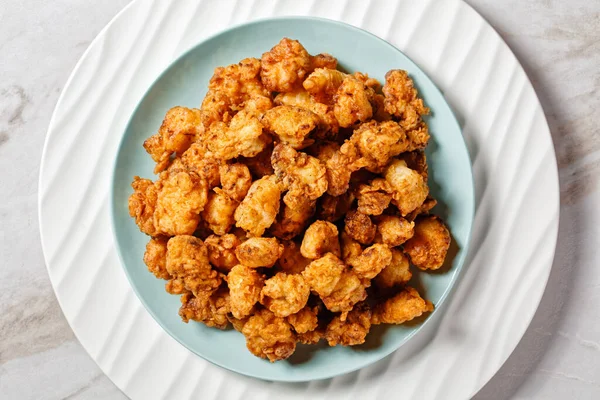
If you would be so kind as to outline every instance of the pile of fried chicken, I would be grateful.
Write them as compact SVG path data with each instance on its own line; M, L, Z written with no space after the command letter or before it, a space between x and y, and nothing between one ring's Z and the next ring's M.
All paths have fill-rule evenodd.
M386 74L384 85L360 72L349 74L337 70L337 60L329 54L310 55L298 41L284 38L260 59L248 58L236 64L216 68L200 110L176 106L168 111L158 132L145 141L143 146L156 163L157 181L135 177L128 210L142 232L150 236L143 262L156 277L167 281L166 292L181 296L180 317L224 330L230 323L246 337L247 347L254 355L274 361L288 358L295 351L297 343L313 344L324 338L330 346L363 344L372 325L404 323L433 310L433 305L407 284L412 275L410 264L421 270L438 270L444 263L450 243L450 232L439 218L428 213L437 203L429 194L427 162L423 151L431 137L422 117L429 113L406 71L393 69Z

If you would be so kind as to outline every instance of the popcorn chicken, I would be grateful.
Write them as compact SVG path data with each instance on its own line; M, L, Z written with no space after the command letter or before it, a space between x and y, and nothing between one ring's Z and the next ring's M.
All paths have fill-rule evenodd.
M328 310L335 312L342 312L340 319L345 322L347 313L352 310L355 304L366 299L367 295L363 281L352 271L345 270L342 274L340 279L331 294L325 297L322 297L323 302Z
M304 333L315 330L318 326L317 309L316 307L311 308L311 307L306 306L299 311L286 317L288 323L292 326L296 333Z
M350 209L354 199L353 193L347 192L339 196L332 196L327 193L320 198L320 207L318 208L319 212L317 216L318 219L330 222L334 222L345 216Z
M389 113L399 118L404 129L408 130L416 127L421 120L421 116L429 113L429 109L424 104L422 99L418 97L418 93L411 78L409 77L407 72L403 70L391 70L384 75L386 81L383 90L385 98L385 110Z
M375 325L384 323L389 324L401 324L420 316L425 313L433 311L434 308L432 303L423 299L415 289L411 287L406 287L405 289L393 297L378 305L374 309L372 316L371 323Z
M204 127L201 121L201 115L200 110L181 107L172 107L166 114L158 133L154 134L144 142L144 148L157 164L154 170L155 174L163 171L169 164L171 155L175 153L180 156L195 141L204 133Z
M347 140L340 148L339 151L335 152L326 162L326 175L328 183L327 193L333 196L339 196L345 193L348 189L350 180L352 173L367 165L366 160L360 156L359 150L355 143Z
M333 98L334 102L334 114L338 122L340 127L349 127L358 122L364 122L371 118L373 114L373 110L369 100L374 94L373 90L367 87L364 83L352 76L348 75L344 79L342 83L338 88Z
M428 176L428 167L425 152L422 150L415 150L402 153L397 158L406 162L407 167L418 172L427 182Z
M166 268L167 243L168 239L164 237L159 237L153 238L147 243L143 259L150 272L160 279L170 279L171 277Z
M193 293L197 297L201 297L207 293L211 293L217 289L222 281L221 277L217 271L213 270L209 262L207 248L201 240L193 236L185 235L181 235L170 238L167 244L166 269L168 273L177 279L181 279L185 288Z
M230 197L220 188L215 188L210 192L209 192L207 204L201 214L203 220L214 233L218 235L225 235L235 223L234 216L235 211L239 203Z
M331 141L320 141L315 143L306 149L307 153L316 158L323 163L325 163L332 158L335 153L340 150L340 146L337 142Z
M275 176L270 175L253 182L246 196L236 210L234 216L237 226L245 230L252 236L261 236L267 228L271 226L275 219L279 211L280 204L281 188Z
M426 215L437 205L437 201L429 195L428 195L424 202L418 207L410 213L405 216L405 220L406 219L410 221L414 221L418 216L422 215Z
M152 181L148 179L143 179L136 175L131 185L134 191L130 196L128 202L129 215L136 220L135 221L141 232L151 236L157 236L159 233L154 223L154 215L158 195L156 187Z
M241 244L241 240L235 235L230 233L219 236L214 234L207 237L204 241L204 243L207 248L209 260L211 265L223 272L228 272L236 265L240 263L236 256L235 251L237 247Z
M294 106L282 105L271 109L266 112L261 120L261 122L266 130L274 134L284 143L295 149L301 149L315 142L308 137L313 132L320 122L319 116L311 111L306 109Z
M341 316L337 316L328 324L325 337L330 347L335 345L350 346L359 345L364 343L371 326L371 319L372 313L368 307L358 307L348 312L346 320L342 320Z
M265 285L261 292L260 302L278 317L286 317L299 311L306 305L310 294L310 288L301 274L287 274L283 272L279 272L271 278L265 281Z
M242 333L243 328L246 323L248 319L249 318L246 318L238 319L229 314L228 313L227 317L229 321L232 325L235 330L241 333Z
M414 236L405 243L404 248L405 252L410 258L412 263L417 267L423 270L435 270L440 268L444 263L451 240L449 232L443 222L437 216L429 216L417 219L414 229Z
M376 276L385 268L389 266L392 260L392 253L387 245L381 244L375 244L365 249L358 257L352 258L351 263L353 270L359 278L367 279L368 280L372 279Z
M239 163L235 163L233 164L226 164L219 167L218 172L222 190L225 193L231 198L239 202L243 200L247 193L252 183L252 179L250 171L246 165Z
M316 205L316 201L303 198L296 198L294 207L290 207L285 203L281 209L276 221L269 229L270 233L276 237L285 240L290 240L304 231L310 219L314 214Z
M430 137L428 126L421 120L413 129L406 130L409 141L408 151L420 150L424 149L428 144Z
M375 241L381 243L383 243L391 247L399 246L412 237L414 233L414 222L410 222L403 218L395 215L383 215L378 218L377 227L377 235Z
M396 122L392 121L379 122L375 121L372 121L362 124L355 130L350 140L355 143L366 167L369 171L380 173L393 157L407 150L409 146L407 135L403 129Z
M316 344L323 338L324 338L325 333L323 329L317 328L317 329L310 331L309 331L302 333L297 333L296 337L298 342L309 345L312 344Z
M331 55L326 53L320 53L315 56L311 56L311 70L318 69L316 68L320 68L337 69L337 59Z
M313 135L312 136L316 139L323 139L335 137L339 130L339 124L333 112L333 107L316 101L307 91L302 88L288 93L280 93L274 98L274 103L278 105L296 106L311 111L319 117L319 123Z
M312 291L316 292L321 298L326 297L332 294L341 278L343 273L346 269L345 263L332 253L327 253L324 256L313 261L302 271L302 275Z
M239 161L245 164L249 169L253 178L255 179L259 179L265 176L274 174L273 168L271 164L271 155L274 147L272 143L264 148L260 153L253 157L248 158L240 157Z
M191 293L186 293L181 296L181 301L182 305L179 311L179 314L184 322L188 323L191 320L201 322L210 327L215 327L221 329L225 329L229 322L227 316L229 309L229 293L226 287L222 287L211 294L203 293L199 296L195 296Z
M235 319L241 319L251 314L255 305L259 301L261 291L264 285L264 276L260 274L254 269L241 264L233 267L226 278L230 294L230 311Z
M155 228L158 233L170 236L179 235L188 235L193 233L198 225L200 219L199 214L204 208L208 199L208 188L205 180L201 178L194 172L181 170L168 170L161 173L160 178L155 184L157 191L156 207L153 215Z
M284 248L282 253L276 264L279 269L288 274L297 274L302 273L309 264L310 264L311 260L306 258L301 254L300 249L300 245L293 241L285 241L281 244L283 244Z
M390 264L381 271L374 279L376 286L380 288L390 288L392 287L406 284L412 277L409 266L409 260L400 249L391 248L392 258Z
M242 328L242 332L246 338L247 347L251 353L258 357L268 359L272 362L290 357L296 349L296 338L289 323L284 318L278 317L270 311L265 309L261 309L248 319Z
M346 74L334 69L321 68L317 68L304 80L303 85L304 89L312 95L315 100L321 103L328 104L332 102L333 98L347 74Z
M202 178L206 180L209 190L219 185L219 168L222 162L215 155L208 150L205 144L198 143L194 143L181 155L181 160L182 166L176 166L177 158L173 163L170 168L173 167L181 169L184 167L188 170L195 173Z
M340 234L341 242L342 258L346 264L351 265L357 257L361 255L363 251L363 249L360 243L354 239L344 231Z
M370 215L381 215L389 205L392 198L391 191L392 193L391 187L385 179L377 178L372 181L368 184L360 184L355 192L355 195L358 200L358 206L357 211L363 214Z
M330 252L339 257L341 253L339 244L337 227L332 223L324 221L316 221L307 228L301 246L301 252L304 257L311 259L317 259Z
M254 268L263 267L272 267L282 254L283 250L283 245L279 244L276 238L250 238L239 245L236 249L236 255L239 261L246 266Z
M369 216L353 209L352 211L348 212L345 218L345 232L356 241L366 245L372 243L375 237L377 228Z
M263 127L257 117L244 110L242 110L233 117L228 128L223 122L218 122L211 125L208 133L209 137L208 147L219 159L228 160L241 156L248 157L253 157L257 155L271 142L271 138L265 133L263 133Z
M405 216L421 205L427 197L429 190L426 182L419 173L407 167L406 161L401 160L394 160L388 167L385 172L385 178L392 189L392 201L398 208L402 216Z
M263 54L261 60L261 79L264 87L271 91L278 92L289 92L298 87L309 73L311 69L311 57L304 47L296 40L284 38L269 51Z

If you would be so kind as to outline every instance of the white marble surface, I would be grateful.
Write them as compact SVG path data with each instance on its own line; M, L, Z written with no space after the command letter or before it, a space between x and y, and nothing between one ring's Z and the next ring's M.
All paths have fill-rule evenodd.
M534 84L548 118L558 157L561 191L561 217L557 253L550 279L540 307L524 338L508 361L475 398L482 399L524 398L557 399L600 399L600 255L597 251L600 240L600 118L596 112L600 107L600 2L585 0L568 1L548 0L522 1L468 0L502 35L517 55ZM57 0L50 2L31 0L0 0L0 199L0 399L117 399L125 397L98 368L75 338L57 304L45 270L37 226L37 182L43 141L52 111L60 92L76 62L99 31L129 1L125 0L87 1Z

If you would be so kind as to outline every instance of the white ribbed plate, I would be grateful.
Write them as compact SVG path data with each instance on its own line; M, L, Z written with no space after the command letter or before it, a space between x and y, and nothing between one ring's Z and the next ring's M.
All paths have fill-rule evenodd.
M206 0L152 1L136 0L124 9L91 44L68 81L54 112L43 153L39 191L41 236L49 274L63 311L79 340L102 369L126 394L135 399L166 398L238 399L271 398L391 398L401 393L403 398L466 398L478 391L498 369L517 344L535 312L551 268L557 234L559 205L557 170L551 139L542 109L526 75L504 42L476 12L459 0L399 1L288 1L280 0L228 1ZM300 384L271 383L244 377L221 369L192 354L162 330L140 304L120 267L110 226L108 198L112 165L120 138L133 109L156 77L171 61L198 42L232 24L260 18L284 15L309 15L336 19L361 27L393 43L417 63L441 88L461 123L473 162L477 207L469 256L454 294L421 333L394 354L366 369L332 379Z

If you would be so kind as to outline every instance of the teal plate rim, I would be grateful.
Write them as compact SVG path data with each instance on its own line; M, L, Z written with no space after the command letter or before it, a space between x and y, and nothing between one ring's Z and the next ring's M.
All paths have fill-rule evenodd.
M303 382L328 379L356 371L374 363L388 356L406 344L436 317L448 297L453 291L459 278L462 274L471 242L475 212L475 198L474 181L471 158L463 134L460 135L469 165L471 194L470 198L466 200L471 206L465 242L458 258L454 260L454 267L455 271L430 315L393 347L379 353L378 357L354 363L347 367L338 369L329 373L313 377L296 377L289 375L284 378L265 375L257 372L244 371L234 366L224 365L214 358L203 355L187 345L169 328L163 324L157 315L139 292L133 278L126 266L116 231L116 204L115 187L117 167L119 156L126 142L127 132L131 127L134 117L141 107L144 100L160 80L177 64L205 43L219 38L220 36L233 33L238 30L270 22L293 21L317 22L330 24L350 30L355 33L368 36L402 55L411 66L422 73L424 79L428 80L432 87L437 92L447 105L450 113L452 123L456 125L457 130L462 133L462 129L453 111L442 92L429 76L409 57L399 49L385 40L368 31L346 23L326 18L307 16L286 16L280 17L261 18L249 22L233 25L201 40L173 60L169 64L152 82L137 102L121 135L112 165L110 192L110 202L111 228L119 260L132 289L146 310L165 332L191 352L216 366L243 375L267 381L280 382Z

